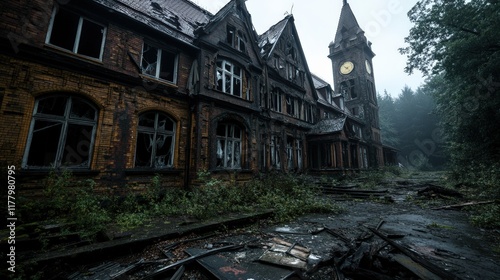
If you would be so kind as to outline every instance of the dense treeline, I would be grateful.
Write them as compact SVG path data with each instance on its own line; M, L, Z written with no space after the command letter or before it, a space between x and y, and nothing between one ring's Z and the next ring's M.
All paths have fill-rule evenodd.
M450 164L457 179L483 189L489 187L491 190L490 195L499 196L500 166L500 42L498 30L500 30L500 0L456 0L452 1L438 0L420 0L408 13L410 21L414 24L405 40L407 46L401 49L401 53L407 56L406 72L411 73L415 70L420 70L428 79L425 90L433 96L436 103L436 111L441 119L440 124L444 133L450 157Z
M382 140L384 144L399 149L399 155L398 161L405 167L423 170L429 170L442 169L446 163L446 156L444 146L445 141L441 130L439 126L439 117L436 113L436 105L431 91L427 85L419 88L415 91L408 87L403 89L397 98L394 98L386 92L383 96L378 96L380 122L382 131Z

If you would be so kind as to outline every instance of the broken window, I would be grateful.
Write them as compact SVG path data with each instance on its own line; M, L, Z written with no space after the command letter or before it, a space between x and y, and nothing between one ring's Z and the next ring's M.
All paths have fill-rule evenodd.
M239 31L237 33L237 47L239 51L244 52L246 51L246 45L247 39L243 32Z
M280 146L281 138L276 136L272 136L271 139L270 147L271 153L271 166L277 169L280 169L281 167L280 150Z
M25 155L23 161L23 168L54 168L58 167L83 168L90 168L91 153L94 143L94 138L97 122L97 111L96 107L84 99L70 96L53 96L41 98L36 100Z
M242 97L242 68L230 62L223 60L217 61L216 85L216 89L234 96Z
M217 159L217 168L230 169L240 169L242 160L242 132L240 128L236 125L232 124L219 124L216 131L217 139L216 155Z
M106 31L106 27L102 25L61 8L55 8L51 19L49 29L46 40L47 43L72 52L96 59L102 60Z
M296 150L297 166L297 167L300 171L303 167L302 145L302 141L300 140L296 140L296 147L295 145Z
M355 86L355 81L352 79L347 81L342 82L340 87L342 95L344 96L345 100L350 100L358 98L357 92Z
M278 88L273 88L272 92L271 93L271 110L278 112L282 112L282 90Z
M137 131L137 139L135 157L135 167L166 168L173 167L174 151L176 123L165 114L161 112L152 111L144 113L139 116L139 122Z
M176 83L177 73L177 56L175 53L164 50L150 45L144 42L142 53L141 65L142 73L159 79L165 80L169 82Z

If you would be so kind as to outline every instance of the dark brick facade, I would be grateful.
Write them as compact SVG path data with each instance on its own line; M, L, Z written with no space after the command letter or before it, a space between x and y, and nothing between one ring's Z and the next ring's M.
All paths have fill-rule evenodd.
M293 20L289 15L281 23L285 28L279 34L273 26L268 33L258 36L253 29L244 1L231 1L214 16L189 2L176 2L201 21L185 22L180 18L164 16L161 20L154 17L154 12L169 15L168 7L152 10L143 3L133 7L125 1L92 0L82 1L6 1L2 4L0 16L0 142L1 166L15 165L20 172L25 188L38 192L40 179L47 175L51 168L72 170L75 175L96 180L101 191L120 192L139 189L156 174L162 175L164 185L175 187L189 186L195 179L197 172L207 170L219 176L244 181L259 173L277 169L284 172L300 172L322 168L311 163L310 143L332 141L338 155L342 155L342 142L352 144L348 125L355 123L362 126L366 123L352 118L350 112L333 104L344 97L337 95L332 102L321 105L325 93L317 90L303 54ZM148 149L159 151L165 144L172 148L161 157L161 166L152 161L149 168L140 168L136 158L141 149L139 138L147 134L140 132L146 124L140 120L149 113L165 116L175 125L169 136L149 136L150 145ZM64 116L44 115L42 104L46 98L52 100L65 99L68 104L82 100L96 110L95 120L80 118L73 122L73 106ZM61 10L80 21L74 50L51 42L59 23L53 23L54 11ZM146 45L151 45L157 60L149 66L175 69L172 81L156 78L144 68ZM322 118L323 114L347 118L346 126L323 135L310 133ZM47 142L65 143L65 147L54 147L54 153L35 151L35 147L50 146L50 143L40 143L37 134L61 125L61 137L47 134ZM336 155L331 171L343 172L361 167L352 165L351 158L361 156L356 153L346 161ZM103 36L102 49L97 47L98 39L83 36L94 31L100 28ZM93 127L86 137L75 135L71 127L85 127ZM173 66L161 60L159 54L176 56ZM82 54L85 47L101 53L99 57ZM153 132L163 135L164 130L157 121ZM51 163L35 167L31 163L36 156L37 161ZM277 42L263 41L266 36L277 35ZM354 148L368 144L356 138ZM70 147L69 143L73 136L81 140ZM79 152L86 161L75 163ZM267 48L274 43L276 51L270 52ZM76 151L73 156L68 155L68 149Z

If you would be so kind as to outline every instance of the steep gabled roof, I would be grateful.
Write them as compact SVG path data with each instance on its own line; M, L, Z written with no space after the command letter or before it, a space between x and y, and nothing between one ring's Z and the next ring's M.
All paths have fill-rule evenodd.
M322 79L318 76L313 73L311 73L311 75L313 79L314 85L316 89L320 89L326 87L330 87L331 89L331 85L329 83Z
M195 39L194 31L200 27L208 23L213 16L212 14L188 0L92 0L116 12L127 16L152 28L186 42L190 43Z
M258 45L261 50L261 57L265 59L269 58L275 47L277 43L289 20L294 17L292 15L288 15L282 20L269 28L266 32L259 36Z

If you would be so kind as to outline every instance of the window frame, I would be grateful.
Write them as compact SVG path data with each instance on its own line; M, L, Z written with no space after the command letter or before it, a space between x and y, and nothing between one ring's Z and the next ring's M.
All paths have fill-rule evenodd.
M179 61L179 53L173 50L166 48L161 47L156 44L149 42L145 40L142 45L141 53L140 64L141 73L146 76L173 84L177 84L178 75ZM147 45L151 48L157 49L156 56L156 62L157 67L154 75L147 73L145 68L143 67L145 46ZM169 80L161 77L161 74L166 72L162 68L162 59L165 52L170 54L174 56L172 80Z
M280 145L281 147L281 137L273 135L270 140L270 151L271 161L270 165L274 168L279 170L280 168L281 170L281 150Z
M43 169L58 168L62 167L70 169L90 169L94 147L99 115L98 107L92 102L85 98L69 95L68 96L57 94L37 98L35 102L25 149L22 162L22 167L26 169ZM54 158L52 162L48 165L29 165L31 148L37 148L33 146L35 127L38 122L51 122L56 124L43 128L46 129L61 124L57 145L55 149ZM38 112L40 102L52 98L65 98L65 105L63 115L49 114ZM84 126L91 127L91 131L85 133L88 139L80 140L74 148L68 144L68 134L71 126ZM93 120L74 117L72 114L73 105L77 100L86 104L94 111L94 115ZM68 157L74 155L87 157L86 165L68 165L63 162L64 154ZM86 140L88 147L87 155L77 154L78 152L83 153L83 148ZM68 147L71 148L70 155L65 153Z
M138 117L137 129L135 145L134 158L134 168L145 169L169 169L174 168L177 131L177 122L173 119L166 113L162 111L154 111L146 111L141 113ZM171 137L172 140L170 150L170 158L166 162L168 163L162 166L157 166L155 160L157 152L157 147L153 144L149 164L149 166L138 166L137 164L138 142L140 137L139 135L140 133L147 134L153 133L153 139L158 139L157 136L162 135L167 137ZM139 122L141 117L146 114L149 114L154 112L155 116L155 121L153 129L150 127L140 126ZM162 131L158 129L158 122L160 114L164 117L172 122L173 126L172 131L166 130Z
M243 68L235 63L226 59L221 59L216 62L215 86L216 89L229 95L244 99L243 98ZM234 85L235 79L239 81L239 95L235 94L235 89ZM228 92L226 87L227 83L226 78L226 74L230 76L230 92ZM235 74L235 68L239 68L239 75ZM231 70L230 71L226 70L226 65L229 65ZM219 87L219 79L221 82L221 87ZM221 66L219 67L218 63L221 63ZM219 78L219 74L221 75L220 80Z
M47 33L45 39L45 43L51 46L64 51L83 56L87 58L102 61L105 46L107 31L107 26L101 23L66 9L62 9L64 11L74 15L74 16L78 17L78 23L76 32L75 37L73 41L73 48L70 50L52 43L51 42L54 25L55 18L57 14L61 11L61 8L57 6L55 6L52 12ZM94 57L79 53L78 52L80 46L80 42L83 24L84 20L93 23L102 27L102 39L100 48L99 53L99 57Z
M216 169L233 170L241 170L243 163L243 143L244 131L239 125L232 123L217 123L216 136L215 138L216 142ZM222 160L228 157L227 149L229 145L230 142L231 148L231 162L228 166L228 161ZM235 143L239 143L239 165L237 160L235 160L238 156L236 156L236 147ZM218 135L219 127L224 125L225 135ZM236 127L239 132L239 137L235 136ZM222 143L221 146L218 145L224 141L224 150L222 150ZM221 159L223 165L219 165L219 158ZM222 154L219 154L219 148L220 150Z

